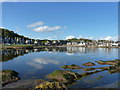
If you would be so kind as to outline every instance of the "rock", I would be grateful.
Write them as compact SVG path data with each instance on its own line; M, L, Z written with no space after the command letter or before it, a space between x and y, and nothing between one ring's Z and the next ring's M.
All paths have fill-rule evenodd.
M87 62L89 63L85 63L82 65L87 66L92 66L96 65L92 62Z
M58 82L47 82L49 81L42 83L41 84L36 86L35 88L37 89L44 88L42 89L46 88L49 89L49 88L53 89L58 88L66 88L66 86L65 85Z
M102 78L104 76L100 76L96 78L98 80Z
M36 79L35 84L38 85L40 84L48 81L40 79L38 80L37 81Z
M85 77L90 75L94 73L92 72L86 72L82 74L82 77Z
M91 68L93 67L89 68L84 68L84 71L89 71L97 69L95 68Z
M116 73L120 72L120 66L114 66L110 67L111 68L107 71L111 74L114 73Z
M16 71L12 70L2 70L1 72L0 70L0 74L2 77L2 84L3 86L9 83L14 82L20 79L18 76L18 73Z
M85 77L95 73L102 72L104 70L96 70L92 72L86 72L82 74L82 77Z
M115 59L115 60L104 61L100 60L101 61L95 61L99 64L104 65L118 65L120 62L120 60L119 59Z
M100 67L96 69L108 70L110 69L110 66L106 66L108 67Z
M76 80L80 79L82 76L83 75L80 75L74 72L67 70L58 70L56 71L55 71L47 76L49 79L57 81L63 83L71 83L75 81Z
M73 64L71 65L67 65L61 66L61 68L66 69L83 69L83 68L77 65Z

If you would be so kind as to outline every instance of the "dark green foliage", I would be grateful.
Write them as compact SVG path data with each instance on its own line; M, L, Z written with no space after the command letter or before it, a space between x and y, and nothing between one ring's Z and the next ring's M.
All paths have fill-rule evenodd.
M74 42L79 41L77 42L82 41L87 42L91 42L93 41L89 39L79 38L81 39L74 38L72 39L68 39L68 41L76 41Z
M5 37L13 38L17 37L21 38L30 39L21 35L19 35L16 33L14 33L14 32L7 29L0 29L0 32L3 32L1 33L0 34L0 36Z

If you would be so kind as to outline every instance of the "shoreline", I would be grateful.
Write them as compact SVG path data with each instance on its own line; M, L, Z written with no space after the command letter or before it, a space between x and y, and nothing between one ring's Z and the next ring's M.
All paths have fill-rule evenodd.
M46 46L42 46L28 45L3 45L2 44L1 49L37 49L47 47L78 47L91 48L120 48L120 46L80 46L66 45L56 45Z

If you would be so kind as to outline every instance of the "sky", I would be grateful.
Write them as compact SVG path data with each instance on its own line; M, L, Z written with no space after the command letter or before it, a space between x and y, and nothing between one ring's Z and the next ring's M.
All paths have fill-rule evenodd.
M0 2L119 2L119 0L0 0Z
M118 3L116 2L5 2L3 3L2 4L2 27L13 31L21 35L35 39L53 39L58 40L62 39L79 38L98 39L117 39L118 33Z

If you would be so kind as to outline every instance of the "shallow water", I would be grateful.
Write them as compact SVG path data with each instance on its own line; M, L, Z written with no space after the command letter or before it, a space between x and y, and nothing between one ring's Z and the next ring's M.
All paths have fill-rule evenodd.
M47 79L46 76L47 75L50 73L54 72L55 70L59 70L61 69L60 66L65 65L75 64L81 66L81 67L85 67L87 66L82 66L83 63L89 62L93 62L97 65L92 67L99 67L100 65L94 62L94 61L105 60L105 61L108 60L118 59L118 48L93 48L75 47L56 47L52 48L52 47L50 48L45 48L29 50L22 49L20 50L6 50L1 52L1 53L3 56L2 64L2 68L3 70L8 69L17 71L22 80L35 79ZM101 72L91 75L86 77L79 80L74 84L71 86L69 87L76 88L87 88L102 87L102 86L110 88L110 87L113 88L118 87L118 82L117 84L118 78L118 73L111 74L106 71ZM84 72L84 71L80 69L81 70L71 70L81 74ZM101 65L103 66L107 66L108 65Z

